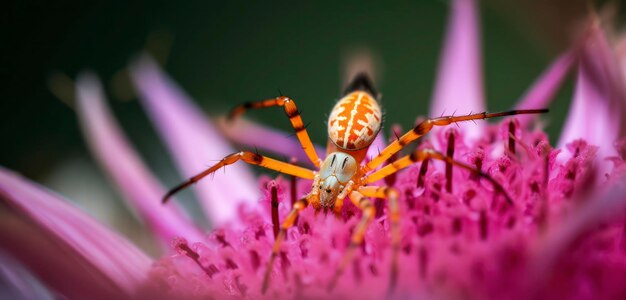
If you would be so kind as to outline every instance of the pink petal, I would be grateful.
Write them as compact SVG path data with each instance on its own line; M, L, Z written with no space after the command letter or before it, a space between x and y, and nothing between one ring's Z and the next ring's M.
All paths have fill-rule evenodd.
M533 84L525 94L518 102L515 109L532 109L547 108L553 100L556 93L561 86L564 80L567 76L574 62L576 51L574 50L570 50L557 58ZM531 122L536 119L538 115L520 115L516 117L522 127L526 127L530 125Z
M480 50L480 38L477 9L474 0L454 0L452 4L447 29L442 56L440 60L435 88L430 110L430 117L437 117L441 115L465 114L485 111ZM479 124L460 124L466 138L473 140L481 133L483 125Z
M94 74L88 73L80 76L77 81L77 108L84 134L92 151L100 163L120 190L127 202L162 242L169 249L169 245L173 238L180 237L195 241L200 241L204 240L202 235L187 218L182 215L175 205L162 205L160 199L166 192L143 164L140 158L126 139L106 104L100 82Z
M232 122L228 122L224 118L220 118L217 122L221 132L228 138L236 143L272 152L289 158L294 157L299 163L304 164L312 165L303 150L298 140L292 134L268 127L256 122L251 121L243 118L240 118ZM315 145L316 151L319 155L323 155L326 151L322 146Z
M536 247L535 256L531 265L534 269L533 271L538 280L549 276L549 271L560 255L566 251L571 244L583 235L597 227L600 224L610 222L618 216L622 216L626 206L626 186L624 183L625 177L623 176L613 181L613 186L602 191L596 193L589 198L594 201L587 201L561 223L557 226L554 226L539 242Z
M54 299L50 291L37 279L21 265L12 258L6 255L2 252L0 252L0 283L1 281L0 295L7 299Z
M75 296L81 298L98 296L99 297L128 295L135 295L145 282L152 263L151 259L125 239L110 230L65 201L59 196L5 169L0 168L0 201L9 208L0 219L0 243L7 252L18 259L52 287L68 297Z
M381 130L372 143L369 148L365 157L369 159L370 159L376 156L386 147L388 143L386 141L385 135L382 130Z
M621 36L617 39L615 47L615 52L618 60L620 71L621 69L622 76L625 80L626 78L626 32L622 32Z
M172 153L177 164L187 178L195 175L206 169L234 151L211 124L208 118L171 79L164 74L153 60L147 56L143 56L131 66L131 76L143 104L156 127ZM239 162L198 183L195 188L198 193L206 214L215 225L220 225L229 220L235 220L237 206L241 203L252 203L258 200L260 194L255 180L245 163Z
M601 28L594 26L590 31L582 51L577 76L576 88L570 110L559 141L559 147L564 147L567 143L583 137L588 143L599 146L598 154L599 175L603 177L610 170L611 164L604 158L617 155L612 144L625 132L626 120L625 103L626 95L623 79L614 56Z

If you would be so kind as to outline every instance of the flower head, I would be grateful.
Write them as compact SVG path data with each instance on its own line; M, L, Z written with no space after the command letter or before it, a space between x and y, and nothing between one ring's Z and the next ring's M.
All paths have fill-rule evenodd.
M277 234L271 218L284 220L292 207L294 197L309 192L312 182L284 177L255 179L246 165L236 165L197 186L196 191L215 228L206 235L173 202L164 207L159 200L166 192L144 165L109 112L98 78L87 72L77 79L77 100L81 124L93 153L133 209L166 248L162 257L153 260L130 243L51 192L7 170L0 168L0 200L4 205L0 222L0 245L54 291L70 298L176 298L286 298L420 298L519 298L542 297L575 298L619 298L625 296L626 252L624 217L626 206L626 163L624 68L617 68L615 53L599 25L593 24L577 45L559 57L521 99L517 109L546 107L571 67L578 65L573 105L558 145L553 147L540 127L532 128L535 116L510 118L495 124L451 126L432 132L420 145L420 149L435 148L481 172L445 167L443 163L427 160L416 164L384 183L400 191L400 250L396 284L390 291L392 252L390 220L384 200L375 201L378 213L368 228L362 245L332 291L327 288L350 243L351 234L359 221L360 209L347 202L339 216L318 214L312 209L303 210L279 251L277 262L270 271L271 285L265 294L261 293L262 279ZM141 100L184 176L191 176L233 151L214 126L147 55L133 62L129 70ZM470 0L457 0L453 2L450 24L432 106L434 114L439 115L442 108L484 110L475 4ZM227 127L225 134L239 142L251 141L262 149L295 157L305 157L296 142L280 132L246 121ZM23 273L0 270L2 276L13 278ZM385 139L381 133L375 142L383 146ZM467 102L459 102L458 94L466 96Z

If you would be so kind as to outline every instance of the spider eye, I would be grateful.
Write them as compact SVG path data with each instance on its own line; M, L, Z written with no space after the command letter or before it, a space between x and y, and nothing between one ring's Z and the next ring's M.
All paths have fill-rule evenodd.
M328 193L331 193L331 189L326 189L327 194Z

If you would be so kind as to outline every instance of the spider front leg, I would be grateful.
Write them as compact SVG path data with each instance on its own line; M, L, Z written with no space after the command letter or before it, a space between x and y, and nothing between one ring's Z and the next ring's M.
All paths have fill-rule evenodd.
M328 286L329 291L335 287L340 277L343 273L348 264L352 261L356 250L363 242L367 227L376 215L376 210L371 201L358 191L353 191L348 195L351 202L362 211L362 218L355 228L351 238L350 243L346 251L340 264L332 278Z
M400 211L398 199L399 194L396 188L372 186L365 186L358 190L362 195L373 198L387 199L388 203L391 234L392 255L391 258L390 275L389 286L388 288L389 292L393 291L396 285L398 276L398 258L400 251L401 236L400 235Z
M493 185L495 189L502 193L505 197L508 204L513 204L512 200L508 194L500 184L487 174L465 163L455 160L436 151L428 149L417 150L411 154L407 155L364 177L363 181L366 184L375 182L401 170L417 162L432 159L443 161L447 164L465 169L479 176L488 180Z
M173 188L163 197L162 201L163 203L167 202L172 195L197 182L208 175L213 173L219 169L228 165L235 163L240 160L253 165L258 165L262 167L298 177L308 179L315 179L315 172L311 170L263 156L259 154L245 151L241 151L227 156L218 163L202 172L190 178L184 182Z
M266 271L265 270L262 286L262 293L264 294L269 286L270 276L273 269L273 266L277 256L280 251L280 248L286 236L287 230L293 226L298 215L300 211L301 211L308 206L310 202L309 199L315 195L308 194L303 198L295 202L292 209L282 224L274 243L269 261L268 260Z
M491 113L486 112L461 116L441 116L443 117L429 119L422 122L393 142L388 145L379 155L371 159L364 167L366 173L375 169L388 159L407 145L430 132L434 126L446 126L457 122L479 120L505 116L509 116L523 114L535 114L548 112L548 109L530 109L528 110L516 110L503 112Z
M320 165L320 159L316 152L316 151L310 138L294 101L288 97L281 96L276 98L255 102L248 102L234 108L229 114L228 119L231 120L244 113L248 110L279 106L283 107L285 112L291 123L295 131L297 137L303 149L310 160L318 169Z

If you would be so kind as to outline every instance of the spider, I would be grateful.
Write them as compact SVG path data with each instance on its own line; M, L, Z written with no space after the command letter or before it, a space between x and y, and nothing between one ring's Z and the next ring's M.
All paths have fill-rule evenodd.
M501 185L488 175L473 167L436 151L428 149L417 150L377 170L387 160L402 149L426 134L436 126L446 126L459 122L522 114L547 113L548 109L517 110L493 113L484 112L460 116L443 116L425 120L392 142L377 155L364 163L366 152L381 129L382 113L376 98L377 94L372 81L367 73L360 73L355 76L345 90L344 95L333 107L328 122L328 138L327 154L324 160L320 159L311 141L295 103L290 97L282 96L257 102L248 102L234 108L227 117L231 120L250 110L278 106L283 108L293 127L302 148L317 170L313 170L267 157L253 152L243 151L234 153L225 157L218 163L171 189L163 198L163 204L174 194L198 181L221 168L241 160L249 164L256 165L282 173L313 181L310 192L294 203L292 209L280 226L263 278L262 290L264 294L269 285L271 270L280 250L288 229L293 226L300 211L311 205L316 210L340 214L346 197L362 212L362 216L353 233L348 247L328 286L331 291L347 266L351 261L356 250L362 244L367 227L376 215L376 209L370 198L387 199L391 233L392 254L389 288L393 290L398 274L398 257L400 246L398 191L391 187L369 185L420 161L426 163L431 159L444 161L448 167L454 166L468 170L486 179L512 203Z

